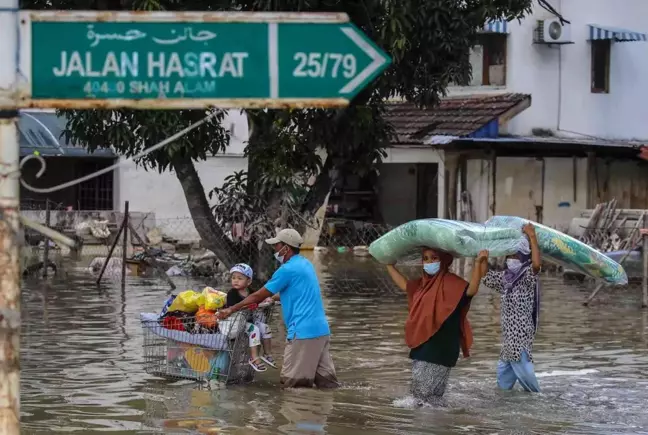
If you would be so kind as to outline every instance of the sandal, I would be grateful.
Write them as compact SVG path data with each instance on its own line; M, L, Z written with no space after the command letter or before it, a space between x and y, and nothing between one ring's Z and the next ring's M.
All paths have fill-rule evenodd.
M252 360L251 358L248 362L248 364L257 372L263 372L267 371L267 367L261 362L260 363L259 358Z
M259 357L261 358L260 359L273 368L277 369L276 363L271 355L264 355Z

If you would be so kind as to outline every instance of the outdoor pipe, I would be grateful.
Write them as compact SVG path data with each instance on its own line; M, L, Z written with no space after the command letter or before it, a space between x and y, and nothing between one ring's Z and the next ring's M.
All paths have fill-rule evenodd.
M49 238L53 240L69 247L70 248L76 248L76 242L70 238L64 235L59 232L45 226L39 223L33 221L23 216L20 216L20 220L23 225L34 230Z

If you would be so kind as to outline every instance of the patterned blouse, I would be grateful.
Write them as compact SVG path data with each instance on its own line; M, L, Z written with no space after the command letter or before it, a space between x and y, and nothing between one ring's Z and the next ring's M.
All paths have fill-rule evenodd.
M525 273L510 291L505 290L503 278L505 271L489 271L483 279L483 284L501 294L501 313L502 347L499 359L505 362L520 361L522 351L526 351L531 362L533 362L532 350L535 333L535 326L533 318L533 313L535 301L535 293L539 277L533 272L532 267L528 267Z

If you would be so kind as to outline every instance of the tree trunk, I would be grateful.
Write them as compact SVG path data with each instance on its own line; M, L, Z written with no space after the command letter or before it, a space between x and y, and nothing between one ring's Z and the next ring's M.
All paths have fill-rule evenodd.
M331 175L333 168L333 160L331 156L327 156L327 157L321 171L318 175L308 194L301 211L306 217L314 215L324 203L328 194L331 190L335 181Z
M212 213L201 181L193 163L189 158L179 157L172 160L173 168L183 190L192 219L198 233L202 239L203 245L214 253L221 262L228 267L240 262L246 261L244 250L237 247L226 234L223 228L218 225Z

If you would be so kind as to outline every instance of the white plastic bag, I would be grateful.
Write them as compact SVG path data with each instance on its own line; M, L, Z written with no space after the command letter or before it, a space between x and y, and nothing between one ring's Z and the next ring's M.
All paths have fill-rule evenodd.
M220 320L218 324L219 330L221 334L226 335L229 339L234 340L244 329L246 324L246 320L245 313L237 313L224 320Z

